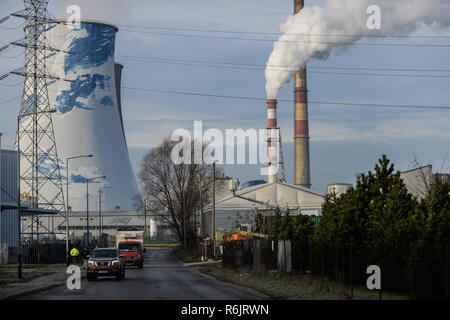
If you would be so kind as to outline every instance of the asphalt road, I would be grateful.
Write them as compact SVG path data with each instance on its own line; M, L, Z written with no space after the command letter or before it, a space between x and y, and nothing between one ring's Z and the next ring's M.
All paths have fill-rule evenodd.
M171 249L163 248L146 248L144 268L140 269L131 266L126 268L126 278L120 281L112 277L102 277L95 281L82 280L81 290L70 290L64 285L39 293L22 298L28 300L246 300L257 299L256 297L236 288L206 278L191 271L179 263L169 253Z

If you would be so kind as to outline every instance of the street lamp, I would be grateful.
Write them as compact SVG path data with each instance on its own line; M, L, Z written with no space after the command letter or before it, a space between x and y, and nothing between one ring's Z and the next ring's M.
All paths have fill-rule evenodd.
M66 260L67 266L69 263L69 233L70 235L69 228L69 177L69 160L81 158L91 158L94 156L91 154L87 155L82 155L70 157L66 158Z
M89 232L89 182L92 181L99 179L105 179L108 177L104 176L97 176L99 177L90 178L86 179L86 195L87 201L86 205L87 219L87 238L86 243L88 247L90 245Z
M144 201L144 249L145 247L145 243L147 236L147 199L149 198L145 198Z
M211 238L212 242L212 246L213 254L214 258L216 258L215 234L215 184L216 180L228 180L233 179L227 176L220 177L216 177L215 174L216 164L214 161L212 168L212 176L213 180L212 187L212 215L211 219L212 221L212 234Z
M100 221L99 228L99 239L101 239L102 233L102 202L101 197L102 191L106 190L107 189L111 188L111 185L106 185L108 186L104 186L103 189L100 185L99 192L99 217Z

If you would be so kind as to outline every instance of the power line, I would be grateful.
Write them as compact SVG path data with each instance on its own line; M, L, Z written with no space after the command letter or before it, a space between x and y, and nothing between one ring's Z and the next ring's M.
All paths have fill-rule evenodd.
M328 105L349 106L353 107L355 106L392 108L427 109L435 109L450 110L450 106L440 105L414 105L392 104L368 103L343 102L329 101L318 101L310 100L309 104ZM228 99L241 100L264 101L268 100L265 98L252 97L244 96L222 95L209 93L189 92L173 90L169 90L146 88L142 88L126 86L121 86L122 89L150 92L170 94L194 96L207 97ZM21 96L17 96L17 97L1 102L0 105L1 106L21 98ZM278 99L279 102L294 102L294 100L290 99Z
M121 27L137 28L146 29L169 30L175 31L196 32L219 33L243 34L262 35L283 35L279 32L266 32L244 31L229 30L207 29L199 29L181 28L167 27L149 26L145 26L129 25L123 24L118 26ZM444 35L440 36L436 35L381 35L359 34L318 34L292 33L288 33L285 35L300 36L308 36L331 37L356 37L379 38L411 38L434 39L450 39L450 35Z
M127 55L117 55L117 57L131 58L135 59L152 60L177 61L186 62L225 65L248 66L262 67L285 68L299 68L295 65L277 65L255 64L246 63L228 62L221 62L208 60L186 59L172 58L150 57L137 56ZM308 65L308 69L314 68L315 69L331 69L354 70L381 71L388 71L411 72L450 72L450 69L446 69L442 68L438 69L419 69L407 68L409 69L401 68L374 68L352 67L326 67L322 66Z
M122 29L121 31L135 33L151 34L168 36L187 37L206 38L211 39L234 40L249 41L272 42L300 43L324 44L340 46L352 45L355 46L385 46L408 47L450 47L450 44L409 44L387 43L369 43L347 42L339 42L317 41L291 40L266 39L252 38L244 38L219 36L215 36L192 34L168 33L150 31L146 31L126 30Z
M229 65L225 66L226 65L214 64L210 65L209 62L202 64L198 62L191 63L182 61L181 62L171 61L164 61L164 59L158 59L152 60L151 58L143 60L135 59L133 58L123 57L121 58L130 61L141 62L158 63L176 65L181 65L198 67L202 67L224 69L250 70L257 71L271 71L275 72L286 71L291 71L295 72L299 68L285 69L269 68L245 67ZM376 73L347 72L330 71L326 72L322 71L309 71L307 72L310 74L323 74L346 75L368 76L399 77L404 77L435 78L450 78L450 75L438 75L416 74L398 74ZM343 70L373 70L375 69L363 68L341 68ZM339 68L335 68L317 67L323 69L333 70ZM313 69L316 67L307 67L309 69ZM397 71L396 69L391 71Z
M17 97L1 102L0 105L1 106L5 105L18 99L22 97L21 96L17 96Z
M19 82L15 84L4 84L0 83L0 86L9 87L13 87L17 86L21 84L23 84L22 80L21 82Z
M17 29L21 27L26 23L24 22L14 27L5 27L0 25L0 28L6 30L13 30Z
M314 101L312 100L308 102L312 104L328 105L351 106L379 107L396 108L404 108L427 109L439 109L450 110L450 105L448 106L443 105L439 106L435 105L412 105L390 104L363 103L347 102L321 101ZM121 86L122 89L163 93L181 95L198 96L205 97L222 98L229 99L246 100L261 101L265 101L268 99L264 98L241 96L224 95L205 93L192 92L188 92L172 90L168 90L145 88L130 87L126 86ZM294 100L288 99L278 99L279 102L294 102Z

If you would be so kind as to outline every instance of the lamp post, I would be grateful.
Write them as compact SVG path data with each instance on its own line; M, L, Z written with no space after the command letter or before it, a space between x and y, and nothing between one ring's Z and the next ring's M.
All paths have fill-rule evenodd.
M81 155L77 156L69 157L66 158L66 264L69 265L69 233L70 235L69 228L69 208L70 210L69 201L69 161L73 159L84 158L91 158L94 156L91 154L87 155Z
M144 246L145 248L145 243L147 236L147 198L145 198L144 201Z
M89 182L92 181L99 179L105 179L108 177L104 176L97 176L99 177L90 178L86 179L86 197L87 201L86 205L87 221L87 236L86 243L88 247L90 245L89 232Z
M220 177L216 177L215 174L216 165L214 161L212 168L212 181L213 179L212 188L212 215L211 219L212 221L211 226L212 224L212 237L211 235L213 254L214 258L216 258L215 234L215 184L216 180L228 180L233 179L227 176Z
M101 239L102 233L102 200L101 196L102 192L103 191L107 189L111 188L111 185L107 185L109 186L100 187L99 190L99 223L99 239Z

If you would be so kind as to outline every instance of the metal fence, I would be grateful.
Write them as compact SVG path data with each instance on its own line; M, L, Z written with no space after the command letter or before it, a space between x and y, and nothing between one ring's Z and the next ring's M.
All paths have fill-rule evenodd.
M292 275L305 275L318 276L349 286L352 297L354 286L366 286L366 282L369 276L367 268L372 265L380 266L382 290L407 294L412 298L431 299L449 299L449 270L448 245L438 245L428 246L415 243L394 244L386 246L377 245L369 247L353 243L344 243L325 244L309 242L271 241L260 239L231 241L223 243L223 249L222 263L224 267L233 268L242 268L251 271L259 271L264 272L273 271L285 273Z
M0 264L7 264L8 262L8 244L4 243L0 243Z
M40 243L30 243L23 245L20 249L11 247L9 248L8 261L9 264L16 264L18 261L18 254L22 255L22 263L27 264L57 264L66 263L66 243L64 242ZM74 258L70 257L70 262L82 263L82 253L85 246L80 242L69 242L69 251L74 248L78 249L80 253L79 256ZM92 252L97 244L95 244L88 247L88 252Z

